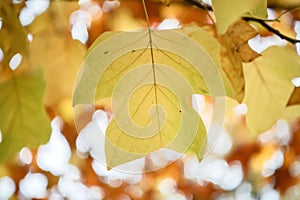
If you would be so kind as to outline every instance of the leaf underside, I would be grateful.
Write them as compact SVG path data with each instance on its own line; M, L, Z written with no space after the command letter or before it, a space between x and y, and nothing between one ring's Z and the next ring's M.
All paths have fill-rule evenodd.
M249 1L233 0L213 0L212 3L213 8L215 16L216 16L216 26L217 30L220 35L225 33L228 27L238 20L240 17L246 14L256 17L263 18L267 17L267 0L253 0Z
M268 129L281 117L283 117L287 105L294 88L294 86L291 81L295 77L300 76L299 57L295 52L285 47L269 47L266 51L262 52L262 56L250 63L244 64L244 71L246 83L246 92L244 102L248 107L248 111L246 115L246 122L251 131L255 134L259 134Z
M206 133L204 125L200 117L192 108L189 102L191 95L195 93L214 96L224 96L224 88L222 78L219 73L220 63L215 52L219 52L221 46L208 33L197 27L163 31L151 31L153 49L150 48L150 42L147 31L106 33L99 37L90 49L82 68L74 93L73 104L93 104L96 100L112 97L113 118L107 129L105 148L108 167L114 167L121 164L144 156L149 153L164 147L183 153L188 151L196 154L200 159L203 155L206 141Z

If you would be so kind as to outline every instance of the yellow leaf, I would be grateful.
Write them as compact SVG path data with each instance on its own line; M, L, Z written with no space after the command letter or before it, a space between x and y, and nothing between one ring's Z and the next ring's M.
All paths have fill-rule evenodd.
M248 44L248 40L249 40L256 36L258 33L255 29L246 22L242 20L238 20L237 22L230 26L226 32L223 36L221 36L223 43L234 55L237 58L243 62L250 62L252 61L259 56L259 54L252 50Z
M78 7L77 2L53 2L48 10L36 19L36 21L29 27L34 34L34 38L29 47L30 49L30 64L33 66L38 66L43 67L46 86L44 101L45 106L53 106L59 104L59 102L67 99L71 99L73 90L74 83L78 70L86 52L86 47L78 41L73 40L68 30L68 22L71 12ZM66 11L65 7L69 8ZM61 20L56 20L57 17Z
M65 98L71 98L76 75L86 52L86 48L79 41L75 41L68 37L62 37L58 35L51 33L44 32L38 35L36 35L36 39L30 44L31 58L31 64L34 66L41 66L44 70L44 75L46 83L46 88L44 100L45 106L51 106L55 105Z
M216 16L216 25L218 33L221 34L225 33L228 27L236 21L243 15L247 13L256 16L254 17L259 17L263 18L267 16L267 11L266 13L267 5L267 1L265 0L253 0L249 1L233 0L213 0L212 3L213 8L215 16Z
M229 81L229 85L231 89L227 94L230 97L237 100L240 103L243 99L245 94L244 90L245 84L243 73L242 62L249 62L260 56L250 48L248 44L248 40L254 37L257 33L254 28L252 28L249 24L242 20L239 20L228 28L228 29L224 35L220 36L220 40L222 44L221 55L222 70Z
M215 39L212 35L202 29L194 27L195 28L190 28L184 29L179 30L199 43L207 52L218 68L221 74L223 81L226 93L226 95L230 97L239 101L243 100L244 94L244 81L241 69L242 68L238 69L240 62L237 65L233 62L236 60L232 58L232 50L226 47L221 46L220 42ZM228 56L226 52L224 54L224 49L230 53Z
M172 0L160 0L163 4L169 6L169 5L171 1Z
M300 116L300 104L296 104L296 105L287 106L284 112L284 117L288 119L292 119L299 118Z
M29 32L34 35L38 34L42 32L50 32L55 33L58 35L67 37L70 36L70 17L73 11L77 11L80 7L76 1L53 1L52 3L51 1L49 8L42 14L36 17L35 19L28 27Z
M219 46L217 42L209 43L212 37L200 28L193 27L176 30L150 31L151 40L147 30L136 32L129 32L107 33L99 37L90 50L82 67L73 97L73 105L82 104L92 104L99 99L112 97L112 105L113 117L107 129L105 146L107 163L108 167L114 167L124 163L144 156L163 147L171 149L181 153L188 152L195 153L200 159L203 155L206 141L206 131L201 119L191 106L189 102L191 95L197 93L215 96L224 96L224 88L222 78L217 65L212 57L216 57L215 52L219 52Z
M248 105L248 111L246 115L246 121L249 128L254 134L259 134L268 129L281 117L282 117L287 104L294 89L291 79L300 75L300 64L299 56L293 51L287 48L279 47L271 47L262 53L262 56L250 63L244 64L244 72L246 83L245 91L246 91L244 102Z
M295 87L293 93L292 93L288 102L288 105L291 105L300 104L300 87Z

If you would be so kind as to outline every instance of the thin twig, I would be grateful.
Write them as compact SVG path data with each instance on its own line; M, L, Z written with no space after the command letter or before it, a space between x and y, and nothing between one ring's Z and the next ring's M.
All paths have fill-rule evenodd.
M213 11L212 7L211 6L206 4L201 0L185 0L186 2L190 4L195 6L204 10Z
M242 19L248 22L251 21L257 22L258 23L268 30L269 31L275 34L281 38L282 39L286 40L291 43L293 44L300 43L300 40L292 38L283 34L278 30L267 24L263 19L259 19L250 17L243 17Z
M241 18L247 22L251 21L259 23L261 25L269 31L280 37L280 38L285 40L293 44L300 43L300 40L292 38L283 34L278 30L274 28L265 22L270 21L278 21L279 19L272 20L266 19L262 19L251 17L243 17ZM213 10L211 6L204 3L200 0L184 0L187 2L193 5L198 7L199 8L206 10L213 11Z

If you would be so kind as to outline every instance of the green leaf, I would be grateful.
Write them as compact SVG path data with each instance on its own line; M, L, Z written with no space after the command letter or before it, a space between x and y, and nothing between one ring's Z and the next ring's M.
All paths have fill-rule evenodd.
M148 31L109 33L100 36L90 50L83 65L73 96L73 105L82 104L93 104L96 100L112 97L113 117L107 129L105 146L107 163L108 167L114 167L124 163L144 156L163 147L171 149L181 153L188 152L195 153L200 159L203 155L206 141L206 132L202 121L198 114L193 110L189 102L192 94L198 93L215 96L224 96L223 82L218 70L220 61L216 58L221 46L216 42L210 43L212 36L199 28L193 27L176 30L151 31L151 41L149 38Z
M14 9L13 5L9 3L6 2L8 1L0 1L0 20L2 23L2 27L0 30L0 47L2 50L4 54L4 61L6 66L8 66L10 60L16 53L20 53L23 57L28 55L28 50L26 33L20 22L18 18L17 12Z
M218 33L221 34L225 33L228 27L240 18L242 15L247 14L254 15L252 16L264 18L267 16L266 8L267 10L267 0L253 0L249 1L235 0L212 0L212 4L214 12L216 19L216 25Z
M42 105L42 101L45 84L44 85L43 76L41 71L35 71L26 74L13 76L11 79L0 83L0 92L1 90L0 99L0 130L2 131L3 139L2 143L0 143L0 162L2 162L13 157L18 150L25 146L30 147L35 147L38 145L47 141L50 133L50 122Z
M245 90L246 92L244 101L248 107L248 111L246 115L246 121L249 128L254 134L259 134L268 129L281 117L282 117L290 97L294 89L291 79L300 75L300 60L296 52L287 48L279 47L271 47L262 53L262 56L250 63L244 65L244 72L246 84Z

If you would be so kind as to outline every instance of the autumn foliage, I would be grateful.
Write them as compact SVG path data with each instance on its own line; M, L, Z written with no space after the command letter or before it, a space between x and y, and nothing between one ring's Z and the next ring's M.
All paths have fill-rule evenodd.
M238 199L299 199L300 183L300 60L298 47L300 30L299 21L299 3L294 1L272 0L237 1L213 0L211 4L192 0L145 0L145 6L141 0L37 1L41 3L34 6L34 1L1 1L0 6L0 199L9 194L11 199L53 199L57 198L114 199ZM139 127L148 126L153 118L159 123L150 130L158 135L148 139L141 136L140 140L132 137L135 133L133 128L126 129L127 121L121 118L127 114ZM141 173L125 173L110 169L136 159L142 159ZM30 180L44 180L45 186L40 185L42 194L23 190ZM177 159L172 159L172 153L155 152L165 146L178 153L186 153ZM145 84L138 88L131 88L133 93L122 93L122 89L141 83ZM130 156L116 152L114 146L135 154ZM173 145L169 145L178 132L183 133ZM218 86L216 91L209 90L217 85L222 82L222 92ZM79 190L83 196L73 196L72 191ZM183 101L177 96L176 90L181 91ZM200 67L207 76L197 74ZM108 141L112 141L113 147L106 146ZM96 83L88 82L95 76ZM188 148L182 148L186 139ZM188 120L183 121L183 116L189 116ZM7 184L7 177L14 182ZM182 87L185 82L191 87ZM95 92L85 96L89 90ZM213 116L223 116L217 120ZM45 167L46 160L51 163ZM136 167L140 163L129 165ZM98 69L105 69L101 74ZM119 93L114 91L121 88Z

